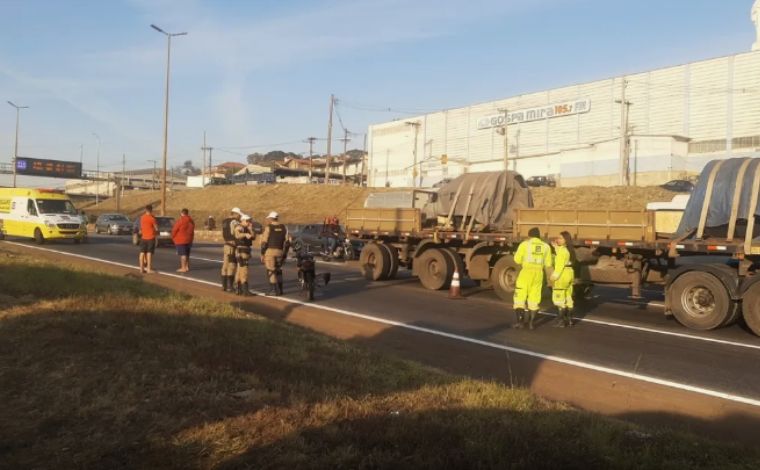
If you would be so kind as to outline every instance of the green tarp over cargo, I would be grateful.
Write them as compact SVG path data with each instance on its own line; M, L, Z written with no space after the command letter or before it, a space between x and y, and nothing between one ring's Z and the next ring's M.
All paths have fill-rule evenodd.
M521 175L516 172L489 172L467 173L456 178L440 187L435 201L426 205L423 211L428 218L435 217L447 217L454 204L453 218L458 225L466 215L468 226L471 215L475 217L475 229L483 231L508 231L512 229L515 209L534 207L530 191Z

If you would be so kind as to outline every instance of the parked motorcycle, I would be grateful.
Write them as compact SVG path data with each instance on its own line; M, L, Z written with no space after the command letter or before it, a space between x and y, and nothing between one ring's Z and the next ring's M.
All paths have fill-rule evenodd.
M331 277L331 273L322 273L318 275L316 272L316 262L313 254L304 249L296 252L296 257L298 272L298 281L302 294L307 301L313 301L316 288L326 286L329 282Z

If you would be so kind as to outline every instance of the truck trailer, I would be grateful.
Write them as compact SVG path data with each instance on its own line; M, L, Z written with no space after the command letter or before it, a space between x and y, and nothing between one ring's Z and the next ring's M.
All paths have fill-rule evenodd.
M760 335L760 277L757 270L760 259L760 238L754 238L759 233L760 159L721 159L708 163L684 209L663 208L634 211L589 209L559 210L533 208L528 187L519 175L508 172L470 174L456 179L436 192L425 191L430 201L420 207L370 208L348 209L345 220L348 235L366 243L362 250L359 264L364 277L374 281L393 279L400 268L409 269L427 289L448 289L455 271L486 287L490 286L501 299L511 300L519 267L512 257L530 228L538 227L546 241L565 231L571 233L578 260L576 271L577 292L582 296L595 284L628 286L633 297L640 297L642 284L659 284L664 290L666 314L674 316L685 327L700 330L712 330L735 323L741 317L755 334Z

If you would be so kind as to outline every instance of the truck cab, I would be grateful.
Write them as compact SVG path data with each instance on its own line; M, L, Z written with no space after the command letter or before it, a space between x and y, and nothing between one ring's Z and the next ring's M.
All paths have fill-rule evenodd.
M86 224L66 194L61 191L53 190L26 188L0 188L0 238L8 236L34 239L39 245L48 240L61 239L70 239L77 243L81 242L86 236Z

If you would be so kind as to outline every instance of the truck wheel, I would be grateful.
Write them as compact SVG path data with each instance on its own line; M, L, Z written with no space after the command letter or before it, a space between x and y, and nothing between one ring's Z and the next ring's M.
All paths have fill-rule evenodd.
M44 244L45 240L43 235L40 229L36 228L34 232L34 239L37 244Z
M747 325L752 331L756 335L760 336L760 284L754 284L743 296L742 304L743 317Z
M386 279L395 279L398 271L399 265L399 260L398 249L390 245L384 244L379 245L387 251L389 258L390 264L390 268Z
M505 255L498 260L492 269L490 280L493 288L497 296L501 299L507 301L513 300L513 298L519 267L514 261L512 255Z
M423 252L415 262L419 278L424 287L431 290L441 290L449 287L452 277L454 269L454 264L450 255L445 252L445 249L431 248Z
M463 259L454 249L450 248L445 248L441 249L451 258L454 268L459 272L460 281L465 275L465 264ZM452 273L453 276L453 270Z
M698 330L712 330L724 325L730 320L735 306L731 299L727 290L720 280L711 274L698 271L690 271L678 277L669 287L673 314L680 323L686 327Z
M383 248L380 244L374 243L369 243L362 249L360 260L360 267L365 279L373 281L385 280L390 272L391 264L389 251Z

